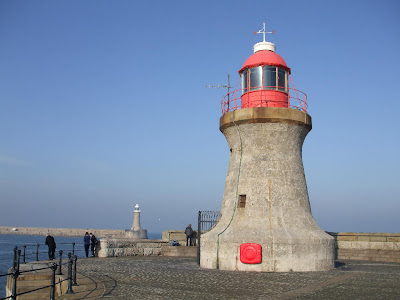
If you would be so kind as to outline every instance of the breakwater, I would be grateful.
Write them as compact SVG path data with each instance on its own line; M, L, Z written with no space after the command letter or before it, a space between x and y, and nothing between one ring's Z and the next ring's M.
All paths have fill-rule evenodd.
M127 230L118 230L102 229L88 228L84 229L70 228L51 228L29 227L18 227L0 226L0 234L26 235L35 235L46 236L48 232L54 236L77 237L81 237L87 232L91 232L96 235L97 238L109 237L116 238L120 237L124 237Z

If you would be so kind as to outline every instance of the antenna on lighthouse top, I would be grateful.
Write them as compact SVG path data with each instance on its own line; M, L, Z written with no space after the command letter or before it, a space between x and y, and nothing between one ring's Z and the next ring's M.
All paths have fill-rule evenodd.
M262 42L255 44L253 48L254 52L254 53L259 51L264 50L275 51L275 44L271 43L272 42L267 42L265 38L265 34L268 33L274 34L275 33L273 30L268 32L266 32L265 27L265 22L263 22L263 28L256 32L253 33L255 34L262 33L263 35L263 42Z

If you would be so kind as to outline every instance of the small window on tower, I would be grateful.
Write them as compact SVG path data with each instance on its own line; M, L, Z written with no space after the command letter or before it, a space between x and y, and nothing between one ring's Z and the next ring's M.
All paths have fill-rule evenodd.
M246 195L240 195L239 198L238 207L241 208L245 208L246 202Z

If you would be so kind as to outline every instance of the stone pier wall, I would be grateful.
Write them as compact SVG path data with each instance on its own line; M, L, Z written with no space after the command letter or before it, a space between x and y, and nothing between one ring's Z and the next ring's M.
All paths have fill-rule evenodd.
M186 245L186 235L184 230L167 230L162 233L162 239L166 241L170 242L173 240L174 240L178 241L179 245L184 246ZM192 240L193 245L197 245L197 231L194 231L193 235Z
M114 256L147 255L163 255L161 248L168 245L173 240L177 240L182 245L186 245L186 237L183 230L167 230L162 233L162 240L131 240L126 238L126 230L90 229L50 228L24 227L17 227L18 231L14 231L12 226L0 226L0 234L40 235L46 236L48 229L53 236L83 236L86 231L92 232L99 238L108 238L101 241L100 246L102 250L99 251L101 257ZM380 233L326 232L335 238L336 250L336 259L342 259L400 263L400 233ZM193 240L197 246L197 235L196 231Z
M28 235L37 235L46 236L48 232L52 235L55 236L81 237L83 237L86 232L91 232L96 235L97 238L108 237L124 237L127 231L128 230L121 230L99 229L90 228L84 229L62 228L48 228L26 227L18 227L0 226L0 234ZM18 230L14 230L15 227Z
M161 255L163 245L168 245L168 241L156 240L146 240L120 239L114 239L106 238L100 240L100 245L97 253L98 257L107 257L130 256L156 256Z
M359 260L383 262L393 262L400 263L400 233L361 233L343 232L335 233L329 232L329 234L335 238L336 252L337 259Z

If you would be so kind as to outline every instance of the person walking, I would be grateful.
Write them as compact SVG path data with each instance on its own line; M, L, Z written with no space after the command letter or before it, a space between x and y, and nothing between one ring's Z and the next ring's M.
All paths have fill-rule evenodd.
M89 254L90 241L90 237L88 232L86 232L84 238L84 242L85 254L87 258Z
M98 241L94 234L93 235L92 234L90 239L91 243L91 247L92 257L95 257L95 252L97 245Z
M55 258L55 254L56 244L54 238L48 233L46 238L45 243L48 247L48 252L49 260L53 260Z
M187 240L186 242L186 246L192 246L192 240L193 230L191 226L191 224L189 224L187 228L186 226L185 232Z

